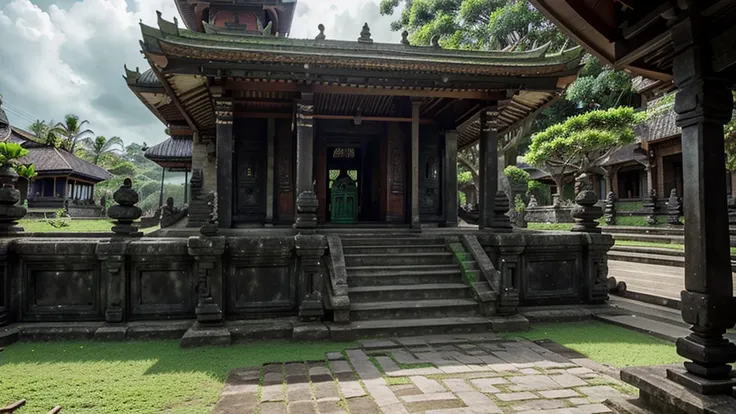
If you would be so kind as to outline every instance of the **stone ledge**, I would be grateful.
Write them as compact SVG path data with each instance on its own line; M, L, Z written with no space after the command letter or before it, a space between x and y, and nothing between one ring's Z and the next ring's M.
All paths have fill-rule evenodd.
M0 329L0 346L6 346L12 344L16 342L20 339L20 331L16 328L6 328L8 327Z
M542 309L524 310L520 311L520 315L528 319L529 323L572 322L583 321L591 319L593 314L590 310L578 307L573 308L559 309Z
M197 322L190 327L181 338L180 347L187 348L205 346L229 346L232 342L231 332L225 326L205 326Z
M493 332L505 332L526 331L530 329L530 324L528 319L521 315L511 315L509 316L495 316L487 318L491 324Z

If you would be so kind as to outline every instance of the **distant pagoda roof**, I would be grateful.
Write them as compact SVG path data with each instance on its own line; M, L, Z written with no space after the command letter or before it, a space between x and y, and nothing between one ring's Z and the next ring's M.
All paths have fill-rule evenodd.
M193 144L192 136L172 136L164 141L147 149L144 154L145 157L165 168L191 168Z

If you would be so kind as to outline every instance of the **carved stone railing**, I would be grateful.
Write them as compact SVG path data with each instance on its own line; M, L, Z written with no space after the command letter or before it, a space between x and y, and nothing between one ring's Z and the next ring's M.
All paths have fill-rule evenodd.
M328 250L327 263L327 267L329 275L329 282L327 285L327 289L329 300L329 305L333 311L333 319L335 323L349 323L350 300L348 294L347 274L341 239L337 236L327 236Z
M476 237L472 235L463 235L459 240L456 238L448 238L447 245L453 253L457 261L460 266L465 280L471 289L474 297L480 304L481 313L485 316L491 316L497 314L498 284L498 275L489 259L478 242ZM467 262L475 263L478 267L477 270L466 267Z

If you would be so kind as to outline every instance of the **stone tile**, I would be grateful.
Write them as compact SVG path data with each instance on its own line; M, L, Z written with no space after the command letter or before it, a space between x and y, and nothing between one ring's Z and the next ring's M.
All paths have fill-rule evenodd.
M488 343L481 343L477 344L477 346L487 351L491 352L496 351L501 351L505 349L500 346L500 343L495 342L492 342Z
M483 364L485 365L468 364L467 367L473 371L471 372L495 372L494 370L490 368L490 366Z
M434 393L442 393L447 391L443 386L436 381L422 376L413 376L409 378L416 386L419 389L425 394Z
M340 399L327 399L325 400L317 400L317 407L319 414L328 414L347 413L339 404Z
M534 400L532 401L528 401L513 407L515 411L530 412L535 412L558 409L566 407L566 405L563 401L557 400Z
M326 355L327 359L332 361L333 360L340 360L344 358L343 354L340 352L328 352Z
M528 375L526 376L517 376L509 378L510 381L516 385L509 386L509 390L514 391L534 391L560 388L560 386L548 376L544 375Z
M596 403L598 404L581 405L576 408L577 413L585 414L608 413L613 412L609 408L604 405L600 403Z
M306 375L307 371L307 366L303 363L288 363L284 365L284 371L286 376L295 375Z
M384 414L407 414L409 413L407 409L405 408L403 404L399 403L398 404L394 404L385 406L382 406L381 409Z
M401 403L398 399L388 386L384 385L365 385L374 400L381 407Z
M417 359L414 355L407 351L402 349L396 349L390 351L392 356L398 363L403 364L417 364L422 362L421 360Z
M323 399L334 398L338 398L339 400L340 395L336 384L332 381L326 382L313 383L313 390L315 398L319 400Z
M281 373L283 372L283 364L267 364L262 367L264 374L272 372Z
M546 360L539 361L535 363L535 366L544 369L553 369L562 368L575 367L575 364L569 363L557 362L545 359Z
M453 400L457 398L453 393L449 392L443 392L441 393L422 394L414 395L410 395L401 397L402 400L407 403L421 402L443 400Z
M578 397L581 395L574 390L568 389L561 389L557 390L540 391L539 394L543 397L549 399L569 398L574 397Z
M505 379L499 378L486 378L482 379L477 379L471 380L471 383L477 387L482 392L495 394L501 392L498 388L493 385L496 385L506 383ZM504 381L500 383L498 380Z
M278 384L268 385L264 385L261 389L261 401L265 402L272 401L285 401L284 393L284 389L283 384L279 383Z
M281 402L265 402L259 405L260 413L263 414L284 414L288 413L287 407L285 403ZM245 410L241 412L246 412Z
M463 391L456 394L467 406L476 412L481 413L501 413L502 411L488 396L476 391Z
M337 374L338 373L353 372L352 368L348 362L343 360L333 360L329 362L330 367L333 373Z
M383 356L379 356L375 359L383 369L385 373L395 372L400 370L399 366L389 357Z
M425 411L425 414L477 414L482 411L475 410L468 407L463 407L461 408L454 408L436 409Z
M452 364L442 365L438 364L438 368L445 374L458 374L462 373L473 372L473 369L472 369L466 365L459 363L450 363Z
M569 374L558 375L550 376L551 379L557 383L562 387L570 388L571 387L575 387L586 386L587 384L585 381L573 375Z
M455 346L458 348L464 350L472 349L478 347L474 344L468 343L462 343Z
M427 344L426 337L422 336L416 337L405 337L395 338L395 341L405 346L426 346Z
M282 384L284 380L283 374L280 372L267 372L264 374L263 383L265 385L278 384Z
M229 413L252 412L256 409L258 402L257 394L231 394L229 395L221 395L214 411L216 413L222 413L224 414Z
M567 401L571 404L576 405L583 405L590 404L590 401L586 398L571 398Z
M312 392L310 387L308 383L300 383L296 384L291 384L287 385L287 399L290 403L293 402L312 400Z
M478 357L464 354L456 351L449 353L449 356L454 359L463 364L482 364L485 362Z
M463 379L458 378L456 379L444 379L443 382L447 388L451 391L456 393L465 392L475 392L475 389Z
M578 367L576 368L571 368L566 370L567 373L575 375L579 375L595 373L596 372L592 370L589 368L582 367Z
M368 356L361 350L347 350L346 352L356 372L359 376L366 384L371 381L376 381L376 383L385 383L380 372L374 364L370 360Z
M517 401L533 399L539 398L530 392L515 392L513 393L499 393L495 396L502 401L506 402L513 401Z
M440 369L432 367L426 367L424 368L417 368L405 369L389 373L387 373L387 376L394 377L419 376L417 375L436 375L444 373Z
M466 350L466 352L468 355L477 356L483 356L488 355L487 351L480 349L472 349L470 350Z
M587 395L589 400L594 403L599 403L604 401L609 398L614 398L621 397L621 393L609 386L591 386L589 387L579 387L577 390Z
M380 410L373 400L368 397L360 397L347 400L348 408L351 413L370 414L379 414L382 412Z
M294 402L290 402L288 405L288 414L315 414L317 413L314 401L298 401Z
M524 368L519 370L521 374L528 375L536 375L540 374L540 372L533 368Z
M331 373L329 369L325 366L315 366L309 368L309 373L310 377L321 376L328 375L326 376L331 376Z
M358 380L353 373L342 373L337 375L338 382L340 390L343 396L347 398L361 397L366 395L365 391Z
M395 348L401 346L395 342L391 340L361 340L360 342L363 349L369 350L372 349L380 349Z
M396 396L399 397L407 395L411 395L422 394L421 390L413 384L405 384L401 385L394 385L389 387Z
M445 410L452 409L465 408L465 404L461 400L457 399L451 400L441 400L425 401L410 403L406 403L405 406L409 412L416 413L425 413L430 410Z

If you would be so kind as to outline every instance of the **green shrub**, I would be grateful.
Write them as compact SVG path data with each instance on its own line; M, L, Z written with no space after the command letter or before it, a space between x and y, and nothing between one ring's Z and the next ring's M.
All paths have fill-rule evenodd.
M528 172L514 165L510 165L504 169L504 173L509 180L513 183L528 183L531 178Z

